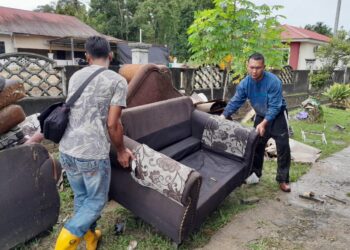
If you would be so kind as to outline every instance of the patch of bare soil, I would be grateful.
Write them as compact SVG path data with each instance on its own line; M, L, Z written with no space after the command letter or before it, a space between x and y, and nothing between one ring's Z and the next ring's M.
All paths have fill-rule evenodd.
M256 208L244 212L233 218L232 222L227 225L215 234L207 245L202 249L303 249L323 249L328 250L345 249L349 249L350 243L350 199L347 195L350 191L350 146L348 148L334 155L315 164L310 171L297 182L292 184L292 193L286 194L281 192L278 196L276 200L270 200L258 204ZM298 195L310 191L314 192L317 198L323 200L323 203L309 200L301 199ZM326 195L331 196L346 202L346 204L328 197Z

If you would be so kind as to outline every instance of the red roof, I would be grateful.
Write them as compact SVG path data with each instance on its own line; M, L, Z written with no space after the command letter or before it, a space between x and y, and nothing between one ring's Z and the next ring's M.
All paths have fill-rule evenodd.
M284 30L282 33L282 40L291 40L291 41L295 40L306 39L310 39L323 42L330 42L330 38L324 35L306 29L300 28L294 26L288 25L282 25L282 27Z
M50 13L46 13L30 11L17 9L4 7L0 7L0 33L13 33L37 35L56 37L69 37L86 38L95 35L103 35L92 28L75 17L66 15L62 15ZM109 41L113 38L106 36ZM115 38L114 38L114 40L120 40Z

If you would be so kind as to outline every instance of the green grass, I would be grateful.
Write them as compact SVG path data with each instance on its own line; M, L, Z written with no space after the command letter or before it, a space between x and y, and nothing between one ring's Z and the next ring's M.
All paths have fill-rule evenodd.
M250 244L247 244L248 249L253 250L261 250L280 249L293 249L297 250L304 249L301 245L300 247L300 243L293 243L293 245L291 247L289 244L287 248L286 245L287 244L289 243L284 240L277 237L265 237L260 239L259 239L249 243Z
M263 176L259 185L244 185L237 189L229 195L213 214L206 219L199 232L193 233L180 247L180 249L192 249L204 246L217 231L232 220L238 214L257 205L251 205L241 204L241 199L252 197L257 197L261 200L274 199L279 192L280 192L275 180L276 172L276 161L265 161ZM119 206L112 210L105 212L99 223L100 227L103 231L103 240L100 245L100 249L112 250L117 249L127 249L130 242L135 239L138 243L137 249L144 249L148 250L159 249L175 249L171 241L157 232L154 228L136 218L127 210ZM328 145L307 143L322 150L322 157L325 157L344 148L350 144L350 112L328 108L324 108L325 119L326 123L326 136L328 141ZM16 249L48 249L53 247L56 238L61 225L57 225L49 236L44 237L39 237L29 243L21 245ZM61 202L60 222L72 213L73 209L73 194L69 187L66 187L64 192L60 192ZM294 139L301 141L301 129L317 131L323 131L323 124L313 124L302 121L291 121L295 134ZM248 244L248 248L254 250L280 248L280 242L273 238L264 238ZM309 170L310 165L292 163L290 174L290 178L292 182L296 181ZM126 231L121 235L117 237L114 233L114 226L117 221L126 222ZM347 127L344 132L330 130L335 124L339 124L343 126ZM343 141L344 145L332 144L332 140Z
M321 158L327 157L332 154L341 150L350 144L350 111L336 109L323 106L324 114L324 122L320 123L310 123L307 121L302 121L292 120L290 123L294 131L294 135L293 139L297 140L302 142L301 130L322 132L324 131L326 135L327 144L308 142L304 142L307 144L319 148L322 152ZM334 130L334 125L338 124L346 128L344 131L340 131ZM290 115L292 116L298 111L295 111ZM321 137L317 137L318 140Z

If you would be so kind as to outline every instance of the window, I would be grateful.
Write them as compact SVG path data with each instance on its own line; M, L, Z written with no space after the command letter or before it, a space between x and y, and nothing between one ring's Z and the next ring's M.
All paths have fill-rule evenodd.
M56 51L56 58L55 59L61 60L65 60L66 58L66 51L65 51L60 50Z
M2 41L0 41L0 54L6 53L5 52L5 43Z

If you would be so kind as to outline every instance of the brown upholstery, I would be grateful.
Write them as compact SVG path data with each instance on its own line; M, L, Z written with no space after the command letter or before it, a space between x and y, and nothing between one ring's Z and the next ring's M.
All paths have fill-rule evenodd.
M139 70L143 65L144 64L125 64L120 68L118 73L124 77L127 81L129 83Z
M125 135L136 140L157 132L167 128L170 128L176 125L190 120L191 115L193 111L193 105L191 99L188 97L179 97L181 98L172 99L137 107L127 109L123 111L122 116L122 123L124 127L124 131ZM181 110L181 112L173 112L169 113L169 110ZM190 130L188 131L189 135L190 135Z
M118 72L127 79L128 83L127 107L133 107L169 99L178 97L183 96L173 87L172 83L171 72L167 67L163 66L158 66L154 64L147 64L143 65L124 65Z
M112 152L112 179L110 191L110 197L120 203L135 214L154 226L177 243L181 243L194 229L199 227L210 213L237 187L243 183L250 171L255 148L258 136L254 130L250 130L245 144L244 155L239 157L214 147L204 147L202 137L206 126L212 119L209 114L194 109L191 99L187 97L180 97L168 100L127 109L122 116L126 136L124 142L126 146L132 149L137 147L138 143L143 143L194 170L187 180L183 193L180 204L172 200L153 189L137 184L132 178L129 171L121 168L115 160L116 156ZM241 133L245 129L235 129L235 138L243 138ZM157 160L151 164L158 164Z
M7 87L6 87L1 91L0 92L0 109L1 109L11 104L13 104L17 101L25 97L26 96L24 87L22 83L12 83L12 84ZM8 81L12 81L14 80L10 80Z
M24 145L0 151L0 167L1 171L0 180L1 197L0 208L1 215L0 220L0 249L10 249L20 243L27 241L41 233L51 229L56 225L58 219L60 204L59 194L56 188L56 182L55 178L60 175L60 165L53 162L44 146L37 144Z
M0 111L0 134L6 133L7 132L21 122L25 120L25 114L23 110L20 106L16 105L10 105L1 110Z

